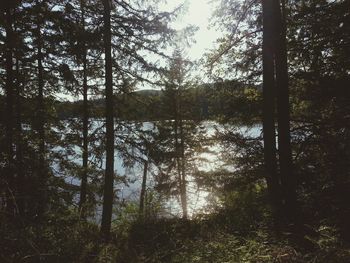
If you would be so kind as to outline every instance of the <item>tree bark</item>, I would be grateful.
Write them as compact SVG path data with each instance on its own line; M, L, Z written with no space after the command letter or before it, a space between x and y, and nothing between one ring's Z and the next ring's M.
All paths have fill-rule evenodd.
M6 39L5 37L6 48L5 52L6 70L5 98L6 104L5 131L5 141L6 148L5 152L6 156L5 177L5 182L4 186L6 195L6 209L9 216L14 215L15 211L15 204L14 195L15 191L14 178L14 167L13 134L13 90L14 86L13 67L13 45L14 41L13 36L13 21L11 11L11 1L7 1L6 4L5 15L6 19L5 23Z
M274 66L274 35L273 0L262 0L263 14L263 129L264 151L264 161L265 173L270 199L274 213L275 219L277 219L278 221L280 204L281 201L279 192L280 188L280 182L277 171L276 146L275 121L275 89Z
M291 146L290 123L289 89L287 57L286 34L286 22L284 0L281 0L282 6L279 0L275 0L276 36L276 74L277 96L278 130L278 148L282 191L285 202L285 212L290 220L294 221L294 217L296 216L296 186L295 177L293 173L292 154Z
M106 241L110 239L110 233L112 213L113 201L113 192L114 170L114 126L113 93L112 66L111 45L111 2L108 0L103 0L104 10L104 38L105 60L105 74L106 96L106 168L105 173L104 192L103 207L101 227L101 233L103 237Z
M181 205L183 213L182 217L185 219L188 219L187 200L186 183L185 168L184 145L182 116L180 110L181 106L180 105L180 91L176 89L175 96L175 116L174 125L175 145L176 159L178 176L180 191L180 197Z
M141 190L140 194L140 198L139 213L140 217L143 218L144 214L145 197L146 191L147 180L148 164L148 160L145 160L144 163L143 175L142 182Z
M85 11L84 0L80 0L81 8L81 20L83 32L83 40L82 38L83 44L83 147L82 152L83 166L81 180L80 199L79 206L81 213L81 217L84 218L85 216L85 207L87 192L88 165L88 128L89 124L88 101L88 95L87 72L87 50L85 36Z
M183 126L183 119L180 113L180 119L179 123L180 129L180 140L181 160L181 200L183 212L183 218L186 219L188 218L188 214L187 197L187 191L186 172L186 168L185 149L185 142Z
M43 214L45 210L45 206L47 205L47 178L45 160L46 151L45 146L45 126L46 118L44 102L44 93L43 58L42 49L43 45L42 41L41 26L40 11L41 9L39 0L37 2L38 14L36 27L37 53L38 74L37 77L38 81L37 110L37 115L36 119L37 123L38 141L38 154L39 158L38 163L38 176L37 181L39 188L37 192L38 212L37 210L39 216Z
M26 180L23 163L23 146L22 115L22 106L21 108L22 100L21 96L23 81L20 70L19 59L19 55L16 51L16 66L15 64L17 78L16 85L15 103L16 127L16 165L17 175L16 184L18 189L17 194L18 195L17 202L18 211L21 216L24 216L26 207L26 184L27 186Z

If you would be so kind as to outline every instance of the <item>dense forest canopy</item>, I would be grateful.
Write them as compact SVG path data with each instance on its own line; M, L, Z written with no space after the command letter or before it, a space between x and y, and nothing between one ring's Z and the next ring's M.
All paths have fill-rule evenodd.
M208 23L219 37L215 43L201 43L208 47L200 60L191 60L191 45L195 45L199 24L178 26L190 2L192 19L208 6L207 1L168 2L155 0L1 0L0 8L0 262L331 262L348 263L350 257L350 0L302 0L216 0L209 2L213 12Z

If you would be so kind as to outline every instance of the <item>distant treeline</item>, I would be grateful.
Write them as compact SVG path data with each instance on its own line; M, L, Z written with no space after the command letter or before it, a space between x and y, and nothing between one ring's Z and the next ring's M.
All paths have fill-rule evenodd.
M258 87L250 86L234 81L227 80L219 83L199 85L182 91L182 95L185 99L185 103L181 106L185 108L191 118L195 120L217 119L225 121L229 119L238 122L245 122L257 121L261 115L261 91ZM164 108L167 101L167 96L166 91L149 89L136 91L126 94L127 93L114 95L115 105L117 105L115 115L118 119L129 120L142 120L146 121L167 119L169 114ZM55 109L57 116L61 119L78 118L82 116L83 100L73 101L55 102ZM90 117L95 118L100 118L104 117L105 105L104 99L92 99L88 102L91 110Z

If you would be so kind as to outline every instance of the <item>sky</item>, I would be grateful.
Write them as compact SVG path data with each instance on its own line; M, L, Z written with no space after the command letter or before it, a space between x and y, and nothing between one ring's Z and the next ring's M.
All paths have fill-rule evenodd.
M190 25L194 26L198 28L193 37L193 41L189 47L184 50L184 54L185 58L190 60L193 62L198 62L206 52L213 48L217 38L223 35L213 28L209 27L211 15L212 17L213 7L212 0L166 0L160 3L159 7L160 11L172 11L177 7L184 3L183 12L179 15L175 21L170 24L171 27L179 31ZM208 78L205 74L206 70L199 64L196 65L199 65L192 69L191 74L192 77L198 77L204 81L208 81ZM148 83L145 82L137 84L136 89L159 89L159 87L153 86ZM164 52L171 56L173 49L169 49ZM152 60L152 55L150 55L150 59ZM167 62L163 61L161 63Z
M195 43L191 44L192 45L185 50L188 59L192 61L196 61L202 58L206 51L214 47L215 40L222 34L213 28L209 28L209 22L213 9L213 5L209 2L213 0L168 0L163 2L159 8L163 11L170 11L184 3L185 9L181 16L177 18L172 25L175 29L180 30L184 28L189 25L199 27L194 36ZM141 83L135 88L140 89L151 89L155 88L146 83ZM203 75L203 70L198 67L195 73L194 71L194 75L198 75L205 79ZM60 94L58 98L63 99L74 100L70 95Z
M170 10L184 2L187 10L184 14L180 16L174 24L175 29L180 29L185 27L188 25L193 25L199 27L199 30L195 33L194 38L196 42L187 50L188 56L191 60L196 60L201 58L205 52L207 50L213 47L215 40L220 36L220 32L216 31L214 28L210 29L208 28L209 24L209 20L212 14L213 6L210 2L210 0L168 0L166 4L164 4L162 8Z

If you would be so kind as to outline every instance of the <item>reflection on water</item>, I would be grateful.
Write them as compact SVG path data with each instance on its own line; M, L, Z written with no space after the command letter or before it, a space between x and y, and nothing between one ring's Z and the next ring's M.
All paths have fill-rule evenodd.
M138 204L140 196L142 176L143 174L143 163L136 162L126 166L121 157L116 150L115 163L115 171L117 176L126 178L126 182L116 182L115 187L116 196L119 205L128 202L134 202ZM205 138L211 142L207 147L207 151L198 153L196 157L196 168L200 171L208 172L216 170L224 164L219 157L221 152L225 150L214 139L216 131L222 131L225 127L214 122L207 121L200 123L200 128L205 131ZM208 201L211 197L208 191L199 188L191 177L187 175L187 191L188 213L190 218L198 212L204 213L209 212L206 208ZM162 204L161 216L166 217L180 216L182 212L179 197L175 196L166 198L163 196L159 196L163 199ZM155 165L149 164L148 170L147 187L148 191L153 191L155 185L154 176L159 171ZM239 127L236 131L249 136L256 137L260 135L260 126L250 128L246 127ZM69 160L80 166L82 164L80 147L75 146ZM128 124L128 128L120 129L116 132L119 137L125 136L130 137L132 133L133 125ZM103 129L98 128L103 126L103 121L93 121L91 127L92 131L100 130L99 132L103 134ZM68 174L65 180L68 183L79 186L81 180ZM145 131L154 130L155 126L149 122L143 122L140 128ZM135 156L145 159L142 153L135 148L129 147L128 150ZM58 163L54 163L52 167L57 175L62 176L65 174L59 166ZM100 218L102 206L98 204L96 210L96 220ZM102 161L100 169L104 170L104 164ZM61 148L56 148L55 151L65 151ZM66 134L71 133L68 125ZM76 202L78 202L78 196L76 196Z

